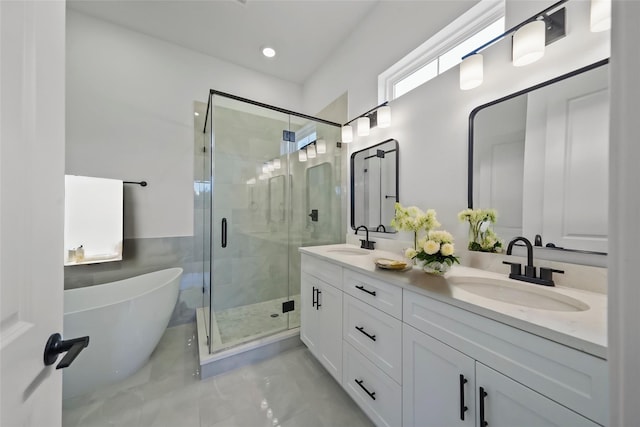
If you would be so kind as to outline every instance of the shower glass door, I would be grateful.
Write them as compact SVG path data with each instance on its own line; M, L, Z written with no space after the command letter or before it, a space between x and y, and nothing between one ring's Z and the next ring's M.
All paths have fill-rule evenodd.
M290 180L289 159L292 143L283 139L284 132L290 130L290 118L288 114L214 93L212 97L210 117L212 125L211 152L212 199L211 204L211 270L210 349L212 353L288 329L288 313L283 313L282 303L289 300L289 230Z

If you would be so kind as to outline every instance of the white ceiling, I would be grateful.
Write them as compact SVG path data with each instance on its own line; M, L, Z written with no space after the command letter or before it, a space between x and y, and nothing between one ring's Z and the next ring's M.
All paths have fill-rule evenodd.
M71 9L214 57L293 82L302 83L309 77L376 5L378 0L172 0L71 0L66 3ZM268 44L277 50L276 58L268 59L262 56L261 48Z

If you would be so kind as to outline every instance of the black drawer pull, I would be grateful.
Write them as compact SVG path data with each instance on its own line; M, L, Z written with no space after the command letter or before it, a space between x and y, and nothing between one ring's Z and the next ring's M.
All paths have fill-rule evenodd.
M356 326L355 328L363 334L373 341L376 341L376 335L371 335L364 331L364 327L362 327Z
M356 286L356 288L360 290L373 296L376 296L376 291L370 291L364 288L364 286Z
M464 385L469 381L463 377L465 376L461 374L459 376L460 402L460 418L463 422L465 418L465 413L468 409L468 408L465 404Z
M355 382L368 394L371 399L376 400L375 395L377 393L373 392L370 392L363 384L363 380L359 380L355 379Z
M483 387L479 387L480 397L480 406L479 410L480 414L480 427L485 427L489 425L487 421L485 419L485 407L484 400L487 395Z

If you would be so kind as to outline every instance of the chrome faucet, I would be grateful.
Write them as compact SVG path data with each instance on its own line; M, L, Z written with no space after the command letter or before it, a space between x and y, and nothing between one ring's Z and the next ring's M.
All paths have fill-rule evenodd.
M362 228L364 228L366 235L365 239L360 239L361 243L361 248L371 250L375 250L375 245L374 247L375 242L369 240L369 232L368 228L364 225L361 225L355 229L355 233L353 234L357 235L358 231Z
M552 278L552 273L564 273L564 271L551 268L540 267L540 277L537 277L536 268L533 264L533 247L530 241L524 237L520 236L512 239L508 245L506 253L507 255L511 255L514 244L519 241L523 242L526 246L527 250L527 265L525 265L524 274L523 276L521 272L521 264L503 261L503 263L511 266L509 278L547 286L555 286L554 282Z

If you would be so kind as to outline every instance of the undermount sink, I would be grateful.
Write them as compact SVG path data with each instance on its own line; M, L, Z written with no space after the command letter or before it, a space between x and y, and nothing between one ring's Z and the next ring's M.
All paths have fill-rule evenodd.
M337 254L340 255L367 255L371 253L371 251L366 250L362 249L352 248L334 248L336 249L331 249L327 250L327 253Z
M525 284L521 285L504 280L479 277L449 277L448 282L458 288L480 296L498 301L521 306L552 311L575 312L588 310L589 306L583 302L574 298L558 293L546 288L530 288L530 286L538 286Z

